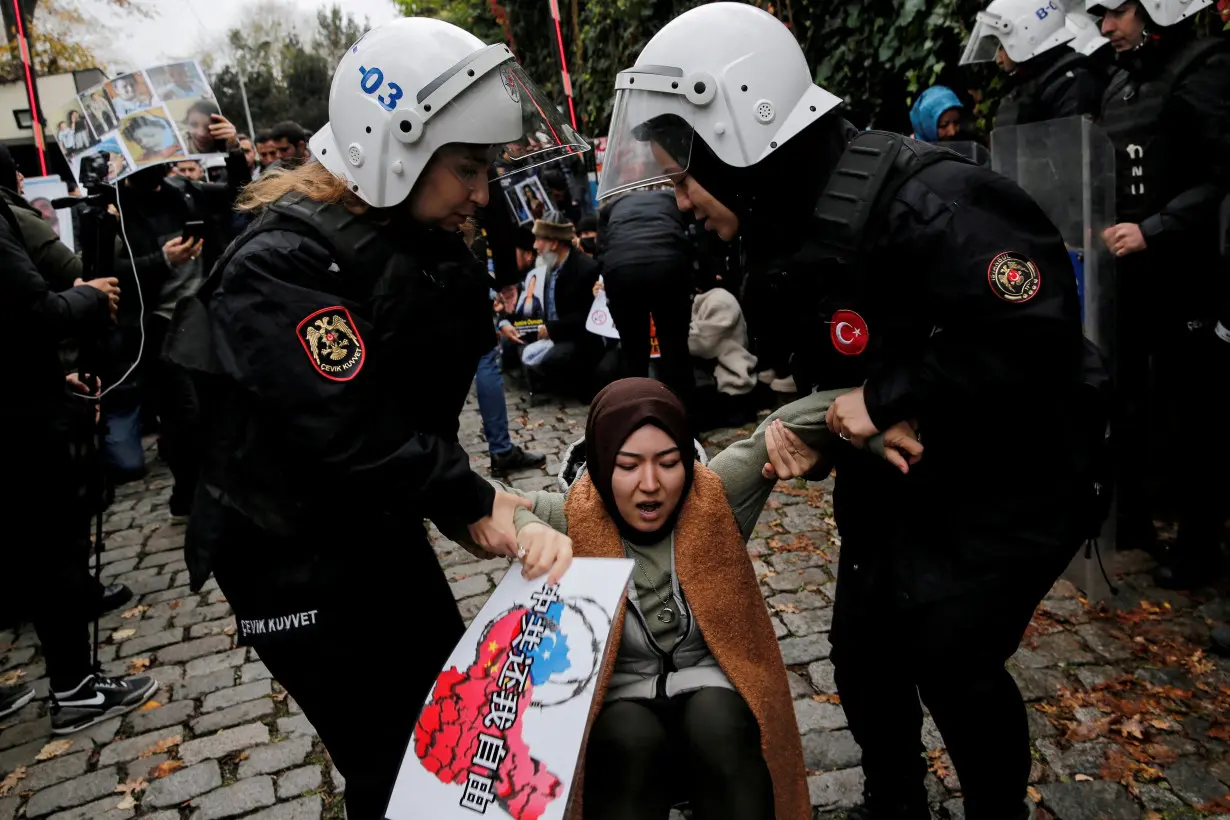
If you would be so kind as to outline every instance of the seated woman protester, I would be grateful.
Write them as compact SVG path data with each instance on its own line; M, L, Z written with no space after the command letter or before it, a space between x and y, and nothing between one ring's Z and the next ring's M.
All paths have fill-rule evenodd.
M543 523L572 537L575 557L632 558L636 563L624 616L617 619L611 638L618 650L610 653L599 684L587 742L569 817L587 820L666 820L672 805L688 800L695 820L804 820L811 817L800 739L782 657L745 545L778 478L826 474L828 461L819 455L835 440L824 427L825 413L838 392L816 393L778 410L747 440L736 443L713 458L709 468L696 461L684 406L668 388L653 379L631 378L611 383L592 402L584 441L568 451L561 475L567 493L507 490L533 501L532 511L521 509L515 517L518 531ZM919 443L893 430L893 438L869 444L903 470L922 452ZM577 468L582 443L589 460ZM536 543L529 532L521 543Z

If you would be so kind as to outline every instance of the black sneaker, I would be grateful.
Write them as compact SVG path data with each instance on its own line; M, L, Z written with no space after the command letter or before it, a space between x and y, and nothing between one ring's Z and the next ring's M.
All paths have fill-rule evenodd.
M34 696L34 690L28 686L22 686L0 685L0 719L7 717L20 709L32 700Z
M514 444L511 450L501 454L492 454L491 459L491 474L496 475L506 475L513 472L541 467L545 464L546 456L542 454L526 452Z
M170 523L175 524L186 524L189 518L191 511L191 498L185 498L183 493L179 492L177 487L172 493L169 503L169 513Z
M89 727L109 718L127 713L141 706L155 691L158 685L156 680L146 676L121 679L107 678L97 675L90 675L76 689L66 693L52 693L51 725L53 734L59 735L72 733Z

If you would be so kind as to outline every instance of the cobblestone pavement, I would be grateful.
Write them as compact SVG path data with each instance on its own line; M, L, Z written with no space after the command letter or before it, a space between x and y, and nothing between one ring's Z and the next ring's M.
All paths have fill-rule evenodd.
M34 632L0 633L0 681L34 683L40 698L0 724L0 818L206 820L244 815L255 820L311 820L342 817L344 785L306 719L251 650L233 647L234 619L222 594L212 582L199 595L190 593L182 553L183 529L167 523L170 476L155 462L146 481L124 486L108 515L104 578L127 583L138 596L131 609L102 619L102 658L108 675L144 670L162 683L150 707L54 743L49 735L44 670ZM1058 583L1040 610L1011 668L1026 695L1035 747L1030 796L1041 804L1039 816L1070 820L1152 820L1230 812L1230 663L1201 654L1210 622L1230 620L1227 598L1179 595L1148 588L1149 559L1141 553L1118 556L1111 569L1120 584L1117 613L1090 609L1068 583ZM788 666L817 818L836 818L859 800L863 778L859 754L836 696L828 637L840 544L832 517L829 484L778 486L748 547ZM508 386L514 438L526 447L551 454L546 472L535 470L512 478L522 488L547 488L558 468L557 454L583 431L586 407L560 402L529 409L524 392ZM435 545L464 617L472 618L507 568L504 560L479 561L437 535ZM962 818L959 786L934 725L928 718L924 738L930 764L928 785L937 818ZM488 467L473 398L463 421L463 438L478 470ZM724 431L706 441L711 453L740 436L740 431Z

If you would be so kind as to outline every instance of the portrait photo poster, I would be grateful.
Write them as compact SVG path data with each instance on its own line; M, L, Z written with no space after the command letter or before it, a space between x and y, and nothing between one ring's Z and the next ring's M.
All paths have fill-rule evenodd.
M68 208L54 209L51 204L55 199L67 197L69 193L67 184L58 176L45 176L43 177L26 177L23 182L23 195L27 202L37 209L42 217L53 229L62 243L75 252L75 245L73 231L72 210Z

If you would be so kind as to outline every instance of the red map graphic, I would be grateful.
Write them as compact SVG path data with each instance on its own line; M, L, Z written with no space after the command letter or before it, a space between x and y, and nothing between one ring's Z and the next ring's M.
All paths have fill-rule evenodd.
M522 618L531 611L523 608L511 611L492 624L478 649L478 657L464 673L453 667L438 676L432 700L423 710L415 730L415 752L425 768L443 782L465 787L478 746L480 733L502 738L508 751L495 774L494 800L515 820L538 820L551 802L561 796L561 782L540 760L533 758L529 747L522 738L522 717L531 702L533 685L528 679L519 696L515 721L503 732L497 725L484 726L484 719L489 711L492 695L500 690L499 677L513 642L521 634Z

